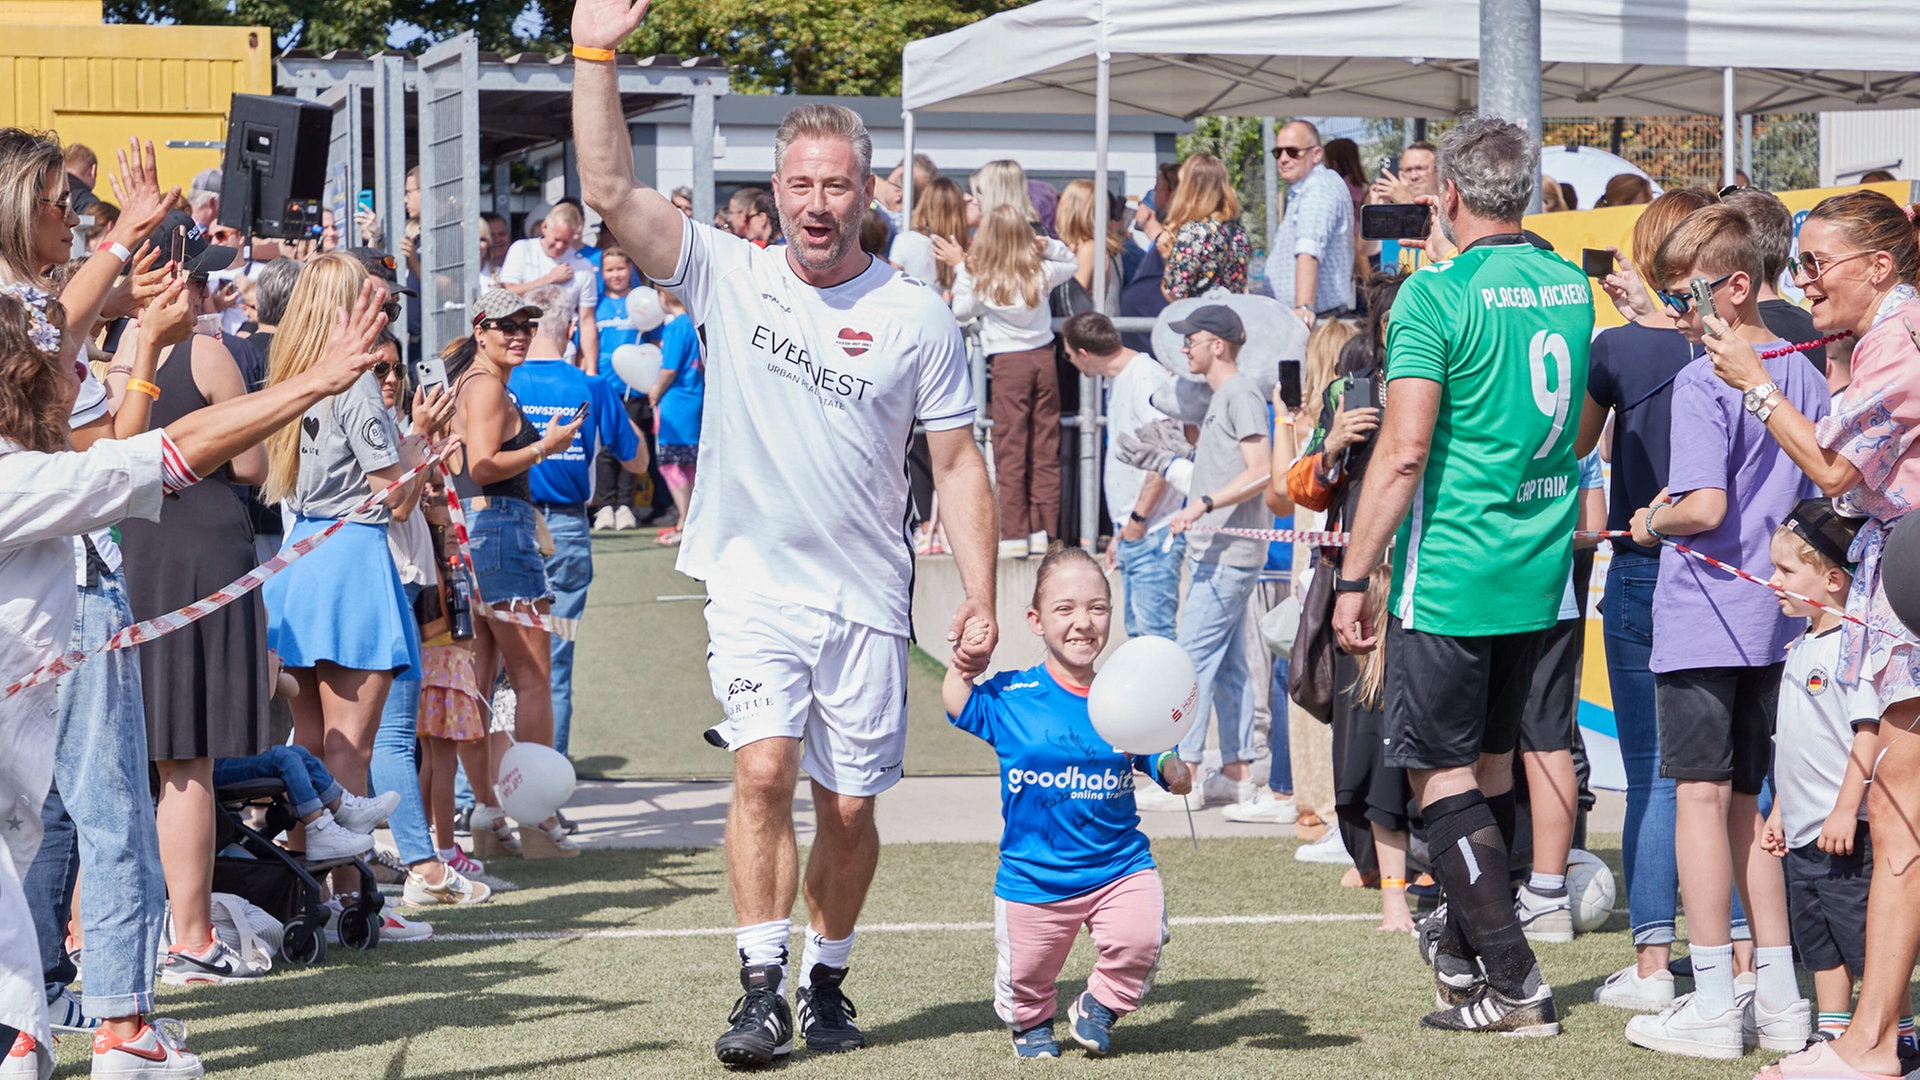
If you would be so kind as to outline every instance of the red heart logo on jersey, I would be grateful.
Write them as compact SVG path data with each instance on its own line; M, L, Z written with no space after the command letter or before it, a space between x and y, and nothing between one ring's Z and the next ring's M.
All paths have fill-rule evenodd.
M871 346L874 336L869 332L843 328L839 332L837 343L849 357L857 357L865 353Z

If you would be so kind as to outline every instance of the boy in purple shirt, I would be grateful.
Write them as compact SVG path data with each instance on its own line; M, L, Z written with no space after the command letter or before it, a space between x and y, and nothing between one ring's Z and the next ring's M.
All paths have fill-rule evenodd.
M1683 1007L1631 1019L1628 1041L1660 1052L1732 1059L1744 1054L1743 1025L1767 1049L1789 1050L1806 1044L1812 1017L1795 980L1782 871L1762 848L1757 799L1770 767L1770 741L1786 647L1802 624L1783 615L1772 593L1664 546L1654 600L1652 661L1663 775L1676 780L1676 849L1695 972L1695 992ZM1764 576L1771 568L1771 534L1799 501L1819 492L1765 431L1766 401L1776 388L1808 417L1824 416L1830 405L1825 381L1804 354L1787 351L1765 363L1774 383L1742 396L1715 376L1709 358L1696 359L1674 379L1668 488L1631 519L1635 542L1652 547L1669 536L1706 555ZM1690 214L1662 245L1651 269L1676 326L1696 345L1704 334L1738 335L1764 355L1787 346L1765 327L1757 308L1763 265L1754 228L1736 208L1712 205ZM1736 880L1752 931L1758 984L1752 996L1735 999L1729 907ZM1717 316L1696 310L1689 283L1706 280Z

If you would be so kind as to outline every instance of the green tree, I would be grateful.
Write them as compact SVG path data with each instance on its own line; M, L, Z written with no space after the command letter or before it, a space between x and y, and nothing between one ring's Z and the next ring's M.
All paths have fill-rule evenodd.
M1241 222L1247 228L1256 248L1265 248L1265 217L1264 164L1262 158L1261 123L1260 118L1235 116L1206 116L1196 121L1195 131L1177 138L1176 149L1182 159L1194 153L1204 152L1219 158L1225 166L1241 204Z
M380 50L387 47L389 26L399 18L394 0L105 0L106 21L124 23L171 23L191 25L250 25L267 27L274 33L276 49L307 48L323 51L342 49Z

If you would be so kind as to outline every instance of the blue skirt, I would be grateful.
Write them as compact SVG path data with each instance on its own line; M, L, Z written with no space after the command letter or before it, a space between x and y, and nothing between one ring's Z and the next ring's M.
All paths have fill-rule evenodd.
M264 584L262 592L269 617L268 644L289 668L310 668L323 661L354 670L402 672L420 667L419 633L389 548L386 525L347 522L335 536ZM332 521L301 517L284 538L287 545L325 529Z

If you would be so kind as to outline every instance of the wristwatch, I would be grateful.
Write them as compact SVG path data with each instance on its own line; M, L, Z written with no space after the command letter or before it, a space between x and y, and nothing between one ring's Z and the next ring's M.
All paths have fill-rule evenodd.
M1780 389L1776 382L1770 380L1746 391L1743 396L1743 405L1746 411L1755 416L1764 423L1766 418L1762 411L1770 397Z
M1136 511L1130 510L1128 515L1131 522L1145 525L1148 519Z
M1370 580L1366 578L1358 579L1348 579L1341 577L1336 579L1333 588L1336 593L1365 593L1370 587Z
M1215 508L1215 504L1214 500L1210 494L1201 494L1200 501L1208 512L1212 512Z

